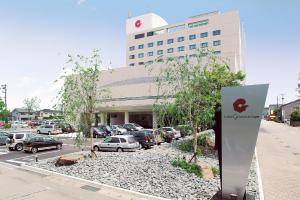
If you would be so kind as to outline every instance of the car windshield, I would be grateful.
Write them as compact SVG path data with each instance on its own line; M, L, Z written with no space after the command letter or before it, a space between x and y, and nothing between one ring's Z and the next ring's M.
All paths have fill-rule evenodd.
M103 143L108 143L113 139L110 137L108 137L104 139Z
M172 128L166 127L167 128L163 128L163 130L168 131L172 131Z
M142 127L138 124L134 123L132 124L137 127Z

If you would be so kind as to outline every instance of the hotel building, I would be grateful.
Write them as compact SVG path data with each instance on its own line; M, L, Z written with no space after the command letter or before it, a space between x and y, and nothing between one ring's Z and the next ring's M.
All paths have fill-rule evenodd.
M155 14L151 13L127 19L126 24L126 67L116 68L112 73L108 71L103 72L98 86L110 89L112 98L98 107L100 113L101 123L120 124L131 122L138 123L147 128L155 127L155 117L152 112L152 108L157 98L157 90L155 82L155 76L159 73L161 69L159 65L153 66L151 72L144 65L155 63L166 57L175 57L183 58L186 56L193 57L198 49L210 49L217 55L226 61L232 71L236 72L243 69L242 57L241 30L239 13L236 11L224 12L226 13L214 12L189 17L186 21L170 25L162 18Z

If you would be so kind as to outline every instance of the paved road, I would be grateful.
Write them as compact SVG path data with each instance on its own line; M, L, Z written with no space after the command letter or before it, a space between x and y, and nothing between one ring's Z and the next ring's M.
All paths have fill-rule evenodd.
M19 165L23 163L34 161L37 155L39 161L40 160L41 160L62 155L80 151L75 145L74 147L74 142L72 138L68 138L70 139L63 139L63 147L60 151L55 149L39 151L38 153L34 154L30 153L26 153L22 151L7 151L6 147L4 146L0 146L0 162L5 162L10 164ZM100 139L93 139L96 141L102 140ZM89 147L86 147L87 151Z
M273 122L269 122L263 121L261 126L257 144L257 151L261 174L265 200L300 200L300 127L290 127L286 125Z

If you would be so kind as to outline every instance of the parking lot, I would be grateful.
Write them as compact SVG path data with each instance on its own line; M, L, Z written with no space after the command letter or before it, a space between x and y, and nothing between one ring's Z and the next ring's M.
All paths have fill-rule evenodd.
M36 160L36 158L39 160L60 156L62 155L80 151L80 149L74 145L74 139L72 138L64 138L66 139L61 139L63 142L63 146L61 150L53 149L46 150L42 150L38 152L35 154L30 153L26 153L22 151L8 151L5 145L0 146L0 162L3 162L15 165L22 165L22 164ZM86 146L85 150L89 150L89 146ZM98 141L101 139L94 139L94 141Z

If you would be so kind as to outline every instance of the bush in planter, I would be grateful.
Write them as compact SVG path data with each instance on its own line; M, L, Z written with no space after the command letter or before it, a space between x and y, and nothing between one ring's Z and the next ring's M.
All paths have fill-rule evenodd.
M300 111L298 110L296 110L291 113L291 117L290 120L293 121L300 121Z
M202 171L201 167L194 163L189 163L184 160L182 160L176 159L178 160L174 160L170 163L175 167L179 167L185 170L186 172L195 174L195 175L199 177L203 177L202 172Z

